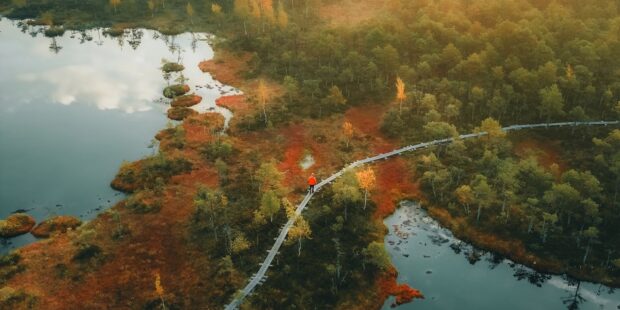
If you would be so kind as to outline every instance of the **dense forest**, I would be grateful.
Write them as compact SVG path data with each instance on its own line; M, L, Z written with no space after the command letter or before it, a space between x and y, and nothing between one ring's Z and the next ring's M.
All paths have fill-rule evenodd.
M474 243L485 232L514 242L507 248L492 248L506 255L524 255L520 250L545 258L545 268L617 285L620 277L620 227L620 130L586 129L571 133L565 129L506 135L498 129L503 125L571 120L620 119L620 8L617 1L599 0L584 4L578 1L386 0L379 6L368 6L367 18L358 23L341 24L323 16L323 7L342 2L310 0L286 1L244 0L226 1L122 0L100 1L0 1L0 12L11 18L32 18L39 24L70 29L105 27L121 30L128 27L152 27L169 34L187 31L212 31L219 35L218 48L251 55L245 78L275 81L283 90L280 97L233 122L235 132L270 136L268 131L305 119L328 122L342 116L349 108L379 104L385 107L380 129L384 135L402 145L486 130L490 136L477 141L457 142L405 159L420 181L425 205L443 210L444 224ZM378 205L367 198L362 175L351 172L315 197L310 208L298 221L277 261L280 269L249 302L249 308L319 305L324 308L345 307L361 300L364 291L374 291L374 277L390 268L386 251L378 244L383 234L381 222L370 220ZM197 146L200 163L217 168L218 186L201 186L193 196L191 222L187 226L188 242L217 261L219 271L210 275L218 285L208 306L223 306L256 268L295 203L286 198L303 193L303 189L284 186L278 160L264 163L260 150L242 150L234 137L221 137ZM135 193L125 206L152 213L152 205L171 176L192 170L192 164L179 153L193 146L185 141L183 125L161 132L161 154L121 168L118 178ZM537 154L516 154L516 146L532 137L544 141L557 141L558 161L542 162ZM335 151L342 165L363 149L362 143L348 140ZM249 94L252 102L264 101L259 94Z

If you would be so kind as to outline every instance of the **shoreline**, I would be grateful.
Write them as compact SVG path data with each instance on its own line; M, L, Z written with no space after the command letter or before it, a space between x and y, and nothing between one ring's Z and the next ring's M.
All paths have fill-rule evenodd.
M574 269L565 269L563 262L538 256L526 250L523 244L518 240L513 240L501 239L496 235L480 232L474 227L469 227L461 228L457 219L451 216L446 210L436 206L429 206L422 201L418 201L420 207L426 211L429 217L435 220L444 228L449 230L455 237L464 242L466 242L479 249L500 255L518 264L520 264L541 273L552 275L567 275L578 280L604 285L611 288L620 288L620 281L605 281L599 277L589 276L583 273L576 272ZM508 247L518 245L517 251L513 251ZM468 231L477 232L477 234L468 234ZM493 242L497 246L492 246ZM520 254L514 255L515 252Z

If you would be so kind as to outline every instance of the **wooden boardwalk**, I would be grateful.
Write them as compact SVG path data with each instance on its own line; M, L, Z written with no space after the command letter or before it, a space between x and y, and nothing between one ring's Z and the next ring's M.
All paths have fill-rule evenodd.
M295 217L291 217L280 230L279 234L264 260L260 265L259 269L251 278L249 283L235 295L231 303L224 308L227 310L237 309L246 297L251 294L256 287L264 282L267 278L266 273L278 252L288 233L295 221ZM355 168L370 163L404 153L428 148L433 146L450 143L458 139L463 140L477 138L487 135L485 131L476 133L464 134L456 138L450 138L440 139L408 146L361 160L356 161L348 165L341 170L333 174L316 185L315 189L318 190L322 187L332 182L343 174L346 170ZM539 128L569 127L584 126L598 126L619 125L620 121L592 121L588 122L568 122L515 125L501 128L505 132L528 129ZM295 213L296 215L300 215L306 207L314 194L308 193L297 207Z

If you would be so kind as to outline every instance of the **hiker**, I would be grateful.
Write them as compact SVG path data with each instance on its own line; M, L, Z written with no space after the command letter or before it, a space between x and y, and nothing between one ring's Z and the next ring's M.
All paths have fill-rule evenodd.
M317 182L316 178L313 172L309 178L308 177L308 181L309 189L310 193L314 193L315 186Z

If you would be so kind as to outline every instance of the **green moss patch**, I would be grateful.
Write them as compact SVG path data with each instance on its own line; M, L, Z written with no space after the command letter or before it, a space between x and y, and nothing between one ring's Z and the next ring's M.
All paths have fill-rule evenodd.
M186 94L190 89L188 85L176 84L178 85L173 85L166 87L163 91L163 95L167 98L172 98Z
M186 68L181 64L169 62L164 64L161 69L162 71L167 73L174 72L179 72L184 70Z

